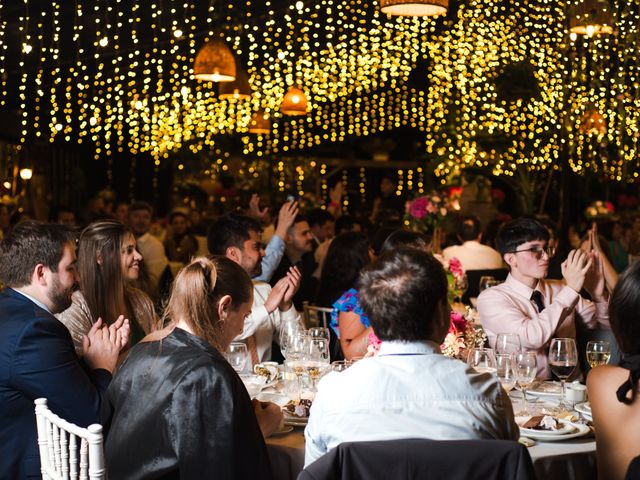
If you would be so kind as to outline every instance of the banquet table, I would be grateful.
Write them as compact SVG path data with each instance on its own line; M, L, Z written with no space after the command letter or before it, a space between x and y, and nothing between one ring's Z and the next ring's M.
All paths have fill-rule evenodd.
M539 442L527 450L531 455L538 480L588 480L597 478L596 464L595 441L593 437L588 437L560 442ZM274 479L279 480L295 480L304 467L304 436L302 427L295 427L293 431L284 435L268 438L266 442L271 462Z

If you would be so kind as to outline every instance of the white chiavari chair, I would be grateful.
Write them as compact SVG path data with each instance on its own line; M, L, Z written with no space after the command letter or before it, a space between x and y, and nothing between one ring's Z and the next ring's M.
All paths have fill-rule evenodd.
M103 441L102 426L98 424L91 425L87 428L81 428L61 418L49 410L46 398L35 399L35 408L42 476L44 480L101 480L106 479L106 472L103 449Z

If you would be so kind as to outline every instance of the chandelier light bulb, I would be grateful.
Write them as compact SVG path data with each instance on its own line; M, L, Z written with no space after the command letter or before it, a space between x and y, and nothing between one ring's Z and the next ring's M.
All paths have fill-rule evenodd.
M184 32L180 29L177 29L173 31L174 37L178 38L182 37L183 33Z
M22 49L25 54L29 54L32 50L33 47L29 44L25 42L22 46Z
M32 169L28 168L24 168L20 170L19 174L22 180L29 180L31 179L33 174Z

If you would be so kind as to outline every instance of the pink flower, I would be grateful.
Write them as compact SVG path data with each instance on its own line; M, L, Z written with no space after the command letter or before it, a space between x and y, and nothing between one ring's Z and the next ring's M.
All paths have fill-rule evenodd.
M450 323L451 321L449 332L455 333L456 332L460 332L464 333L466 329L468 321L458 313L451 311L450 316Z
M431 214L436 213L438 209L437 210L437 206L430 202L427 202L426 209L427 212Z
M449 264L449 269L456 279L460 278L464 275L464 271L462 267L461 262L456 258L454 257L450 259Z
M409 204L409 214L417 219L423 219L426 215L429 202L426 197L419 197Z

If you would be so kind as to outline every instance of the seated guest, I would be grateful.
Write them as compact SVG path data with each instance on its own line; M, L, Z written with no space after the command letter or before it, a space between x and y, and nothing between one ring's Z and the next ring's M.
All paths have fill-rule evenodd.
M272 288L267 282L253 282L253 303L251 311L245 320L243 330L234 340L246 343L253 364L271 359L273 335L278 339L281 326L286 320L300 321L300 316L292 304L292 299L298 289L300 281L300 274L296 267L291 267L289 272ZM259 223L251 218L235 214L227 214L212 225L208 235L208 246L210 253L224 256L238 263L251 278L261 274L261 260L265 253L260 240L261 231Z
M317 394L311 408L309 422L305 430L305 466L342 442L412 438L449 439L517 439L520 433L514 421L511 403L496 376L488 373L477 373L462 362L442 355L439 347L449 329L449 308L447 302L447 280L441 264L428 253L412 248L402 248L383 255L361 274L360 289L362 306L382 343L378 355L361 360L344 372L327 374L319 383Z
M76 226L76 218L75 211L68 207L63 205L59 205L59 206L52 208L49 215L49 221L53 223L58 223L71 226Z
M56 316L69 330L78 355L82 356L84 337L99 318L109 325L122 315L130 321L131 338L128 343L129 347L141 340L145 335L156 329L158 322L153 303L147 294L131 286L139 277L139 265L142 257L136 248L136 240L129 228L115 220L100 220L89 225L82 231L78 244L78 252L79 290L73 293L71 306Z
M502 258L499 252L490 247L480 243L482 238L482 232L479 220L473 216L467 216L462 218L459 224L457 232L457 237L461 244L448 247L443 250L442 254L447 261L456 258L460 261L464 270L489 270L502 268L503 264Z
M312 245L313 237L309 225L305 216L297 215L285 236L285 252L269 283L273 286L281 279L287 276L291 267L296 266L302 275L300 288L293 299L295 307L300 311L302 310L304 301L313 301L317 287L317 279L313 277L316 266L312 256L307 254L312 251Z
M593 251L572 250L562 265L563 281L545 280L550 258L555 251L548 247L549 230L535 219L521 218L505 224L498 234L497 245L510 271L505 282L482 292L478 298L477 306L483 326L493 348L498 333L515 333L519 335L523 349L537 351L538 377L550 378L547 357L549 343L553 337L576 338L576 322L581 322L588 330L604 326L608 328L607 297L600 253ZM589 292L593 301L585 300L579 293L583 287Z
M352 232L339 235L333 239L329 248L315 303L320 306L333 307L330 326L339 340L343 355L348 359L365 356L369 342L369 335L373 332L367 317L362 311L358 299L358 280L361 270L372 261L372 253L368 239L363 233Z
M330 213L325 210L317 208L310 211L307 215L309 225L313 238L313 244L312 251L314 252L324 242L334 237L335 233L335 219Z
M341 215L335 222L335 234L338 235L342 233L353 232L362 232L362 224L355 218L348 215ZM332 241L335 237L331 237L322 242L314 252L314 259L317 266L313 276L320 279L322 275L322 270L327 253Z
M195 237L188 232L189 222L186 212L175 210L169 216L169 223L171 227L171 234L166 237L164 241L164 247L168 260L174 262L179 262L184 264L188 263L198 250L198 243Z
M638 313L640 309L640 263L633 263L622 275L612 294L609 305L611 327L623 355L620 366L606 365L597 367L590 371L587 378L588 393L596 430L598 434L596 446L599 479L623 480L632 459L640 454L640 402L638 395L640 376L640 323L638 323Z
M49 408L62 418L83 427L100 421L101 403L117 361L120 350L127 342L129 335L129 321L121 318L109 327L104 327L101 321L96 322L83 339L84 357L78 360L69 331L52 315L66 309L71 303L71 295L77 280L75 250L75 235L67 226L26 221L18 225L6 235L0 244L0 278L6 288L0 295L0 479L42 478L40 466L34 409L34 400L43 397L48 399Z
M401 247L417 248L429 252L431 251L431 241L427 235L419 232L407 230L396 230L387 237L380 250L380 255L381 255Z
M154 332L134 347L116 375L107 395L105 422L106 436L105 453L110 479L163 478L270 479L271 471L263 437L277 430L282 414L275 404L262 405L257 401L254 407L240 378L222 356L232 339L242 332L244 320L251 312L252 288L250 278L238 264L223 257L205 258L200 256L179 272L175 280L165 314L171 323L164 329Z

